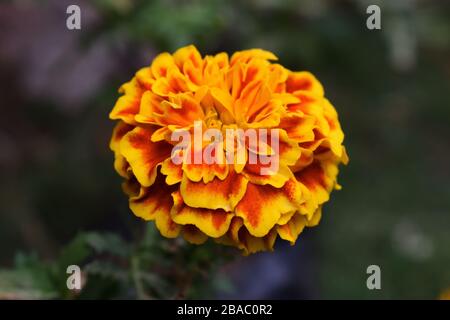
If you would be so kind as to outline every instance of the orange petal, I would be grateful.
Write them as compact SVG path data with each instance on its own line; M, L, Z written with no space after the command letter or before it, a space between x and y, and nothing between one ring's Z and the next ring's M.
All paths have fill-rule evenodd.
M139 113L135 116L135 120L140 123L153 124L160 124L154 116L156 115L160 115L164 113L161 103L164 100L159 96L150 91L145 91L142 96L139 109Z
M234 214L230 212L226 212L221 209L214 210L201 208L193 208L188 206L184 203L180 193L177 192L172 195L174 200L174 205L171 211L172 218L177 224L184 225L191 224L195 226L204 233L209 236L215 238L223 236L228 230L232 218Z
M233 107L233 103L232 98L228 91L217 88L211 88L210 93L211 91L211 95L214 100L215 105L217 109L220 114L227 112L232 118L234 114Z
M245 125L249 128L272 128L278 126L280 122L281 114L283 110L283 105L280 100L272 99L268 103L261 107L259 111L255 112L250 116L247 117L247 125Z
M181 227L174 222L170 216L170 212L173 202L171 195L172 189L167 186L166 187L160 178L157 183L148 188L144 188L143 194L138 197L131 197L129 202L130 208L135 215L145 220L154 220L157 227L163 236L170 238L178 237Z
M187 79L189 88L193 91L198 88L198 86L202 85L203 81L203 71L200 67L195 67L193 61L189 60L184 63L183 69L183 73Z
M315 121L314 117L310 116L303 115L296 113L288 113L281 117L279 127L285 130L289 138L299 143L303 142L314 141L314 132L313 132Z
M143 89L147 90L151 90L153 84L155 80L154 78L150 67L144 67L137 71L135 76L139 84Z
M301 154L301 150L297 142L289 138L285 130L278 129L279 135L279 152L280 162L288 165L292 165L296 163L299 158Z
M289 139L286 132L277 128L278 138L273 141L272 136L274 133L268 130L268 137L267 141L270 147L276 154L265 157L256 154L251 150L248 151L248 155L249 159L244 168L243 174L248 178L250 182L258 184L269 184L278 188L282 187L286 181L292 178L292 173L288 166L295 164L300 156L300 148L297 143ZM273 144L278 140L278 150Z
M160 103L152 99L152 94L151 93L144 95L142 105L147 101L148 108L147 115L143 113L136 116L136 120L142 123L153 123L164 126L173 125L181 127L187 127L193 125L194 121L201 120L204 118L203 110L199 102L195 100L193 96L189 94L178 94L170 97L169 100L162 100ZM145 107L141 107L142 110Z
M247 230L243 229L240 233L240 240L244 251L244 255L247 255L262 251L273 251L273 247L275 243L277 235L277 231L274 229L270 230L266 236L262 237L258 237L252 236Z
M251 59L258 58L256 59L273 60L277 60L278 58L272 53L268 51L260 49L250 49L246 50L240 51L234 53L231 58L231 65L233 65L238 62L241 62L246 63Z
M339 158L343 156L343 148L342 143L344 139L344 135L341 128L338 120L338 116L336 111L329 101L325 98L322 103L324 116L327 122L329 127L329 131L322 145L322 146L327 147Z
M155 94L159 96L164 97L168 96L170 93L174 91L173 87L172 89L167 78L163 77L164 78L159 78L154 82L152 86L152 90Z
M297 185L293 182L287 183L283 188L278 189L268 185L255 185L249 182L245 195L235 208L236 215L243 218L245 226L253 236L260 237L267 235L283 214L299 209L298 203L301 199Z
M109 115L110 119L115 120L122 120L129 124L135 124L135 115L139 112L140 100L143 93L143 90L135 78L134 78L129 82L126 83L119 88L119 93L124 93L117 101L113 109Z
M183 172L182 167L181 165L174 164L171 158L168 158L162 162L161 169L161 173L165 175L166 175L166 180L165 180L168 185L172 185L181 182L183 176Z
M115 170L119 173L119 175L125 178L129 178L128 169L129 165L125 158L120 152L120 143L122 139L127 133L133 129L133 126L129 125L122 121L119 121L116 125L113 131L109 146L112 151L114 151L115 156L114 165Z
M277 235L276 228L272 229L266 236L262 237L255 237L250 234L243 224L243 220L239 217L233 217L233 218L230 224L229 230L224 236L215 239L216 242L221 244L233 246L243 250L243 255L249 255L249 254L261 251L272 251Z
M210 87L220 88L225 89L227 88L227 84L225 80L228 69L228 55L222 52L214 56L206 56L204 60L205 64L203 74L203 84L204 84Z
M243 176L230 171L227 177L223 181L217 178L208 183L201 182L193 182L187 178L185 173L181 182L180 189L182 197L185 203L191 207L213 209L222 209L226 211L233 211L236 205L243 197L246 189L248 180L243 177Z
M287 79L289 74L289 70L288 70L281 65L279 64L271 64L269 67L268 84L272 92L277 92L277 88L280 84L284 84L285 83Z
M313 227L318 225L321 219L322 215L322 206L319 206L315 212L314 213L311 219L306 222L306 225L309 227Z
M301 150L297 142L289 138L285 130L276 128L278 129L257 129L256 134L245 136L245 143L249 152L260 155L278 155L279 161L287 165L291 165L295 164L300 156Z
M160 182L162 182L159 177L157 183L148 188L144 187L139 187L136 191L136 185L130 184L126 185L126 188L133 188L132 193L130 193L129 204L132 211L136 216L148 221L156 218L158 210L166 211L170 212L173 202L171 195L172 189Z
M176 51L173 55L174 60L177 66L182 70L183 67L186 62L191 62L193 66L197 68L201 68L203 64L203 61L201 55L198 51L194 45L190 45L181 48Z
M287 181L293 177L293 174L289 168L285 164L281 164L277 163L278 167L275 172L270 169L270 165L252 164L246 164L242 173L250 182L255 184L262 185L270 185L276 188L281 188ZM271 171L270 174L265 174L263 170L264 169Z
M130 165L138 181L145 187L152 185L156 176L156 167L164 160L170 157L172 147L173 146L165 142L151 142L151 136L156 131L154 127L137 127L126 134L123 138L120 144L120 149L122 154L126 159Z
M172 132L169 127L162 127L158 129L152 134L151 139L152 142L157 142L165 140L166 141L170 143L171 142L171 138Z
M300 72L292 72L290 73L286 82L286 91L290 93L298 91L308 91L320 97L324 95L324 91L323 87L320 82L316 78L316 77L309 72L304 71Z
M270 92L267 86L263 82L259 81L253 81L242 90L241 97L235 102L233 113L238 121L244 122L246 123L251 122L254 117L263 107L267 105L270 100L271 96Z
M241 94L242 88L243 90L244 67L242 63L236 63L234 66L230 67L226 75L226 81L228 90L233 98L235 100L239 98Z
M239 232L242 226L243 226L243 222L242 218L234 216L231 220L228 232L224 235L221 237L213 239L218 243L237 247L240 249L243 249L243 246L240 241L239 236Z
M299 102L294 102L287 105L288 111L293 112L301 112L307 114L314 114L314 111L321 111L321 106L320 104L323 98L312 93L308 91L297 91L291 94L299 100Z
M202 244L208 240L208 236L199 230L199 229L192 225L184 225L182 229L182 234L185 240L190 243L200 245L198 244Z
M304 185L310 192L313 199L310 201L314 201L318 204L321 204L329 200L329 193L332 188L334 184L329 177L326 176L325 172L320 163L314 161L314 163L300 171L295 173L296 179Z
M292 212L285 213L281 215L279 220L277 222L278 225L284 225L289 222L296 212L297 211L290 211Z
M152 63L151 67L151 71L155 79L162 78L160 77L165 77L167 74L167 70L175 65L175 62L173 58L169 53L165 52L164 52L155 57Z
M307 219L303 216L299 214L295 214L288 223L284 225L278 226L277 230L280 237L281 238L288 241L293 245L294 245L299 235L303 230L307 223Z
M300 157L295 164L289 167L293 173L301 170L309 165L313 162L314 158L313 150L312 152L311 150L301 147L300 148L301 152L301 156Z
M245 87L249 85L250 83L258 81L259 82L264 82L265 85L269 85L268 80L269 82L270 68L270 63L266 60L258 58L251 58L248 63L244 64L244 68L243 86Z
M137 181L134 176L131 176L130 179L125 180L122 184L122 189L126 195L130 198L137 199L141 198L144 195L145 189L140 187L142 186Z
M192 144L186 151L186 155L182 167L183 172L189 180L196 182L202 181L205 183L209 183L216 177L223 181L228 174L230 166L226 162L225 154L222 142L217 144L211 144L197 151L193 149L196 147ZM197 154L197 158L202 160L201 163L196 164L196 152ZM220 154L216 154L218 149Z
M166 124L175 124L189 126L187 125L192 125L194 121L202 120L205 116L202 108L199 102L195 99L193 95L189 94L182 94L171 97L170 102L167 106L162 107L167 107L165 110L165 119L167 119ZM172 118L179 119L179 121L176 121Z
M157 79L152 86L152 91L156 94L162 97L170 96L174 94L187 92L194 88L189 87L190 82L185 75L182 74L176 66L173 66L168 68L166 77L162 77Z

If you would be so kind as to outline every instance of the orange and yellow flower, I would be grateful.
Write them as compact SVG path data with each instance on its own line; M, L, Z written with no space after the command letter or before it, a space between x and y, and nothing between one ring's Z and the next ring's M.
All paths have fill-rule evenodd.
M321 218L323 204L329 200L330 191L341 188L337 183L338 167L340 163L346 164L348 160L343 142L344 138L336 110L324 96L324 90L320 82L309 72L293 72L274 62L278 59L270 52L259 49L254 49L237 52L230 57L225 53L202 57L193 45L178 49L174 54L164 53L157 56L150 65L139 70L132 79L120 87L121 95L110 114L110 118L118 121L111 138L110 147L115 155L114 168L124 178L123 189L128 196L130 208L135 215L145 220L153 220L163 236L173 238L181 235L191 243L200 244L211 238L220 243L236 246L246 254L264 250L272 250L277 237L294 244L304 228L317 225ZM198 120L205 129L214 128L223 131L230 129L275 129L279 135L278 170L269 175L260 174L263 163L231 163L193 164L186 161L176 164L171 157L176 142L172 141L172 133L178 130L192 131ZM258 152L246 146L246 160L250 152Z

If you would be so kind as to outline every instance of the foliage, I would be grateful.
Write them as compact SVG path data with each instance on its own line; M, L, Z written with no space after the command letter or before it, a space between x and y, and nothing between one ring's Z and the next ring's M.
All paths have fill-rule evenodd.
M230 251L210 243L200 246L189 245L183 241L162 239L153 226L149 226L141 240L136 243L128 243L113 233L81 233L64 248L56 260L44 262L33 254L17 254L14 270L0 270L0 298L13 299L109 299L113 298L138 299L164 299L199 298L207 296L219 287L223 287L223 279L214 277L215 270L233 257ZM82 290L69 290L66 284L69 275L66 271L69 265L79 265L82 271Z

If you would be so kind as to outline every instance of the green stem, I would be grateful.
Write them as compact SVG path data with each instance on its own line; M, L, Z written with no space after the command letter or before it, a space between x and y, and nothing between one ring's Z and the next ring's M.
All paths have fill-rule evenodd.
M140 300L148 299L149 298L146 294L143 286L141 280L140 268L140 264L139 257L135 255L134 254L131 258L131 272L133 281L135 286L137 297Z

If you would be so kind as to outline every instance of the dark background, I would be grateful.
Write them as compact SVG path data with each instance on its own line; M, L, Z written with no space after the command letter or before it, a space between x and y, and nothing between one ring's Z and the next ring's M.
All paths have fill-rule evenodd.
M283 65L293 70L310 70L323 84L327 95L338 111L346 138L345 142L351 161L341 172L339 181L343 186L325 206L321 225L303 232L294 248L280 243L274 253L264 253L241 259L224 270L232 277L235 289L216 296L238 298L436 298L450 285L450 138L450 2L410 0L394 1L286 1L264 0L238 1L142 1L120 0L70 1L3 1L0 5L0 267L12 269L17 252L34 252L43 260L52 260L79 231L108 230L128 238L145 224L132 215L120 187L120 179L112 168L113 156L108 147L113 122L108 119L108 114L118 96L117 88L161 51L173 51L184 45L195 44L203 55L258 47L273 51ZM380 265L382 273L382 290L370 291L366 288L366 267L373 264ZM82 30L66 29L66 9L69 4L79 4L82 15ZM380 4L382 30L366 29L366 9L369 4Z

